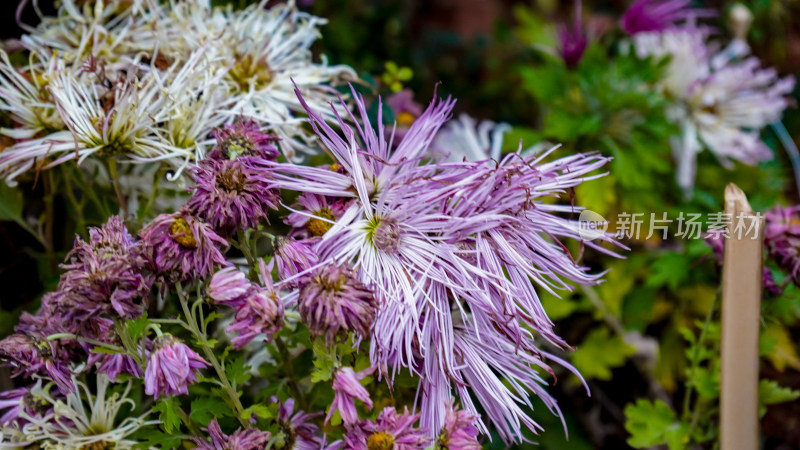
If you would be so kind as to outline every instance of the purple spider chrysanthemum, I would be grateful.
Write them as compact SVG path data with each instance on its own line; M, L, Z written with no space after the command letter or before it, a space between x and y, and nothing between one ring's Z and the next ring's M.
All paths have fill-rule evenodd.
M223 238L216 234L210 226L188 212L179 212L171 214L161 214L143 228L139 233L149 253L149 258L155 272L169 282L175 282L210 276L213 272L215 265L228 265L220 250L226 250L229 244Z
M345 448L351 450L386 450L390 449L397 450L417 450L426 448L432 441L422 430L413 426L419 416L410 414L407 412L398 414L394 407L386 407L378 416L375 421L365 421L351 428L345 437Z
M678 22L687 20L692 17L709 16L709 11L692 9L690 0L636 0L628 7L621 20L621 25L624 30L631 35L643 32L662 31L673 26Z
M311 421L322 414L318 413L311 414L301 410L295 411L295 404L294 400L290 398L281 404L278 410L278 415L277 420L280 431L278 435L279 441L283 446L281 448L297 450L319 450L323 445L324 441L319 435L319 428ZM271 402L276 403L278 398L272 397Z
M18 420L20 412L23 408L25 399L29 394L29 388L24 388L11 389L4 392L0 392L0 419L0 426L4 426Z
M253 283L248 280L244 272L234 266L230 266L221 269L213 274L206 290L206 295L213 303L218 304L236 307L242 304L253 289Z
M269 209L277 208L279 193L270 188L270 176L267 169L247 164L239 159L228 160L224 159L207 158L199 162L192 172L195 184L191 189L193 193L187 204L186 208L212 226L219 234L230 235L239 230L245 230L256 227L268 218Z
M269 432L263 431L250 427L246 429L239 429L230 435L223 434L216 418L209 422L207 429L211 439L210 443L203 439L195 437L193 440L199 450L263 450L267 445L271 436Z
M297 197L297 206L302 207L304 211L297 211L290 214L285 220L286 223L294 228L299 234L306 235L310 238L322 237L343 214L347 208L347 203L343 200L331 201L323 195L317 195L313 193L306 192Z
M217 141L217 148L209 155L210 157L226 159L234 159L241 156L250 157L254 157L274 160L279 154L277 147L273 144L277 139L273 136L262 132L259 126L252 120L245 121L241 118L233 124L226 125L213 131L213 135Z
M359 419L355 404L355 400L357 399L364 403L369 410L373 405L368 391L360 384L360 381L374 372L375 368L371 367L356 373L351 367L340 367L334 372L332 386L335 392L335 395L325 420L328 423L336 411L339 411L343 423L348 425L356 423Z
M579 154L544 163L550 152L508 155L495 163L484 161L443 163L434 158L423 165L435 133L448 118L453 101L433 101L396 146L386 138L382 124L375 130L370 126L363 100L355 93L358 119L354 129L340 121L341 135L308 108L312 125L343 172L279 164L274 168L278 187L343 199L352 199L343 215L313 245L322 262L345 262L356 268L356 276L376 291L378 308L370 345L372 363L382 370L406 368L420 374L419 399L422 427L433 438L442 427L455 389L465 410L477 415L479 408L470 401L470 389L477 390L482 409L492 412L481 416L476 425L486 433L485 420L495 424L505 440L522 440L522 425L535 431L537 426L524 411L529 402L526 388L541 396L549 406L555 403L541 387L537 367L546 368L546 360L563 363L560 359L540 351L534 336L564 349L567 345L557 336L535 290L572 290L572 283L595 284L600 278L577 264L558 238L581 240L577 223L558 216L579 212L581 208L549 202L584 181L603 175L590 175L608 161L598 154ZM498 354L491 357L500 361L496 371L464 364L465 355L484 351L473 335L494 343ZM610 253L597 242L610 240L604 236L583 245Z
M298 275L310 269L318 263L318 258L309 243L290 238L276 237L274 244L274 259L276 263L278 278L282 280L293 279ZM296 281L291 284L295 285Z
M479 430L474 424L476 422L476 418L473 414L450 405L445 418L445 423L437 438L437 448L452 450L480 450L482 447L477 438Z
M373 291L364 285L349 268L343 265L331 264L320 267L300 283L298 298L299 311L302 319L311 332L312 336L325 336L328 343L334 342L337 335L351 331L358 333L362 337L367 337L375 315L375 299Z
M196 371L207 367L208 363L195 352L175 337L165 334L155 339L153 351L151 351L144 377L145 393L156 398L164 395L187 394L189 385L197 381Z
M0 341L0 362L12 369L12 377L20 376L31 377L35 375L51 379L62 393L68 393L74 391L74 385L71 378L72 373L68 366L68 356L59 346L58 342L50 341L21 334L13 334Z
M283 323L283 303L276 291L270 287L254 289L252 293L248 295L242 304L238 306L232 325L226 329L226 333L238 333L230 340L236 349L241 349L259 335L264 334L268 340L279 331Z

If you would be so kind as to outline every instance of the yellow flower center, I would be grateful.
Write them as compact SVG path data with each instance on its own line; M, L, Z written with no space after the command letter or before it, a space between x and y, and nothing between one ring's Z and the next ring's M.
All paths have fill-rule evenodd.
M230 70L229 75L238 86L241 91L249 91L251 84L257 91L266 88L271 82L273 78L272 72L264 59L256 59L251 55L239 56L238 60Z
M394 437L386 432L378 432L373 434L368 438L367 445L367 450L390 450L394 448Z
M184 248L193 249L197 248L197 242L186 219L179 217L174 219L170 226L170 232L173 239Z
M330 171L337 172L343 167L340 164L336 163L332 163L328 168Z
M402 127L409 127L416 119L414 115L408 112L404 111L396 115L397 124Z
M313 213L319 217L312 218L308 221L307 226L308 231L314 236L322 236L334 225L330 221L335 220L335 217L329 208L323 208Z
M240 170L234 169L230 169L217 176L217 185L228 192L243 192L247 180L245 174Z

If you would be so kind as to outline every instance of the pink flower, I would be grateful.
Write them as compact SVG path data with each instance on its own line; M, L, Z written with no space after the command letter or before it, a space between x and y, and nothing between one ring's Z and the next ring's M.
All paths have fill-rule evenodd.
M243 429L239 429L230 435L224 435L215 417L208 425L207 429L211 439L211 443L197 437L192 440L197 444L196 449L203 450L263 450L268 443L271 436L269 432L263 431L250 427Z
M355 405L355 400L357 399L363 402L369 410L373 405L368 391L360 384L360 381L374 372L375 368L371 367L357 373L350 367L341 367L334 372L332 386L335 391L335 395L326 418L326 422L329 422L334 413L338 410L344 423L349 425L357 422L359 418Z
M167 395L188 394L188 386L197 381L196 371L207 367L208 363L195 352L176 338L170 335L166 334L155 339L154 348L150 355L145 374L145 393L158 398L163 394Z
M219 269L212 277L206 290L206 294L211 301L217 304L232 306L238 306L242 304L253 289L253 284L248 280L246 275L240 270L233 266Z

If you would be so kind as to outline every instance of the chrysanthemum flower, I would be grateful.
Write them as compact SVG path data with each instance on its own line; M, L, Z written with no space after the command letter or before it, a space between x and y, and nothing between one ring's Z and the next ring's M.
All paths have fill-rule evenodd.
M72 373L68 366L69 356L62 350L57 342L50 341L37 337L28 336L21 334L13 334L0 341L0 362L12 369L12 377L22 376L26 377L39 376L53 380L63 394L75 390L71 377Z
M344 213L348 206L348 200L344 199L340 199L332 200L324 195L319 195L314 193L306 192L298 196L294 208L293 212L286 217L285 222L293 228L293 234L311 239L323 236ZM331 172L339 174L336 170Z
M328 343L332 343L340 333L355 332L364 337L368 336L375 314L375 294L358 279L350 269L343 265L330 264L320 267L300 283L298 298L299 311L302 319L311 332L312 336L325 336Z
M481 418L498 426L504 439L521 440L521 426L537 429L520 405L528 405L527 393L510 391L508 386L524 386L545 397L535 367L546 367L546 361L564 362L540 351L533 335L564 348L541 304L535 287L552 292L571 289L571 283L595 284L599 278L578 265L556 238L580 239L577 223L558 217L581 209L543 201L598 175L589 175L608 161L597 154L574 155L547 163L542 162L549 154L512 154L491 165L487 161L421 164L439 127L447 120L452 102L432 102L396 147L386 139L382 125L371 129L362 99L358 98L356 128L340 123L340 135L309 108L311 123L343 172L334 172L322 168L275 165L276 185L282 188L351 200L347 210L313 246L323 262L350 262L363 282L375 288L379 306L371 338L371 359L377 367L406 368L420 374L420 411L424 429L434 437L441 428L455 387L465 409L477 415L478 409L469 398L470 389L481 389L481 407L492 412ZM478 340L456 338L457 333L493 341L501 352L493 357L503 362L491 379L483 379L467 374L476 368L461 363L465 353L482 351ZM607 252L594 241L584 245ZM494 372L480 370L483 377Z
M192 188L192 196L187 203L186 209L209 224L221 235L231 235L237 231L255 228L268 219L269 209L277 208L279 193L270 188L271 177L268 170L247 165L236 159L231 160L208 158L199 162L197 167L191 170L195 184Z
M259 335L265 335L265 340L271 339L273 335L279 331L283 324L283 303L277 292L272 286L265 288L255 288L237 308L233 323L226 329L226 333L234 333L238 335L230 340L235 348L240 349L249 343Z
M298 275L303 273L315 266L318 262L318 258L308 243L290 238L277 237L274 242L274 258L279 279L283 280L292 279ZM296 282L291 281L292 285L296 285Z
M708 16L713 15L710 11L691 8L692 0L636 0L628 7L621 20L621 26L628 33L632 35L643 32L663 31L674 26L679 22L692 18Z
M277 436L276 447L299 450L318 450L323 446L324 441L319 435L320 429L311 421L322 414L320 413L310 413L300 410L295 411L295 404L294 399L289 398L279 406L277 421L279 425L280 431ZM271 402L276 403L278 398L272 397Z
M220 250L227 250L228 243L213 231L210 226L188 212L183 211L178 213L160 215L144 227L139 233L154 269L156 273L170 282L174 282L210 276L217 265L228 265Z
M372 402L369 393L359 382L374 372L375 368L371 367L356 373L351 367L340 367L334 372L332 387L335 391L335 395L325 420L328 422L338 410L344 424L353 424L357 422L359 418L355 406L355 400L357 399L364 403L368 409L372 409Z
M256 122L251 120L245 121L241 117L232 124L228 124L214 130L213 135L217 142L215 152L219 151L219 156L212 152L211 156L226 159L235 159L240 156L251 157L273 160L279 155L278 150L273 143L278 140L273 136L263 132Z
M572 69L578 66L581 60L588 44L588 39L582 21L582 12L581 1L575 2L574 20L571 25L564 24L560 24L558 30L559 46L558 51L567 68Z
M247 297L253 290L253 284L248 280L246 274L234 266L229 266L221 269L213 274L206 290L207 297L214 303L236 307L243 303Z
M478 123L475 119L465 114L461 114L457 119L450 120L437 134L431 148L433 155L439 158L444 157L444 161L450 162L498 160L500 159L504 134L511 130L511 126L506 123L497 123L487 120Z
M271 433L250 427L243 429L239 429L230 435L223 434L215 417L209 424L207 428L211 441L210 443L203 439L195 437L193 440L197 445L196 449L205 450L263 450L269 441Z
M21 429L27 443L38 443L44 447L72 449L117 448L132 448L136 442L128 438L142 427L159 423L158 421L145 419L147 414L141 416L121 415L121 410L133 407L134 401L128 397L131 387L131 382L127 383L122 393L109 393L109 379L104 375L97 375L96 389L92 392L84 382L76 381L77 390L67 395L63 400L53 396L48 390L40 387L32 389L31 393L53 407L48 413L33 415L22 412L21 416L29 422Z
M772 158L772 152L759 138L759 130L770 123L779 120L788 103L787 96L795 86L793 77L779 78L773 69L764 69L757 58L725 51L714 56L705 43L706 32L693 28L680 28L657 33L640 33L634 36L636 51L640 57L671 58L659 87L675 101L667 110L667 116L681 127L683 133L670 141L678 167L678 185L688 192L694 185L697 155L705 145L725 167L732 167L731 159L750 165Z
M21 409L24 405L25 398L29 395L29 388L22 387L24 388L11 389L0 393L0 412L3 412L0 416L0 426L8 425L17 420Z
M149 357L144 380L146 394L157 398L163 395L187 394L189 385L197 381L196 371L208 367L207 362L195 352L176 338L170 335L166 334L157 338L154 343L154 347Z
M445 418L445 423L437 439L437 448L452 450L480 450L482 447L477 438L479 431L475 425L476 417L472 414L466 411L458 409L451 404Z
M378 416L375 421L365 421L350 429L345 437L345 448L352 450L386 450L390 449L399 450L416 450L425 448L430 444L431 440L425 433L414 425L419 416L410 414L406 411L400 414L392 407L386 407Z

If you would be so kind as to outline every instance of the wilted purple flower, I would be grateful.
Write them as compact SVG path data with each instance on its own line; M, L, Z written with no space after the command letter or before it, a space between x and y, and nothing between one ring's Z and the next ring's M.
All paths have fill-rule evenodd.
M390 449L397 450L413 450L424 449L431 443L431 439L421 430L413 426L419 416L410 414L406 411L399 415L393 407L386 407L378 416L375 421L365 421L351 428L345 437L345 448L353 450L386 450Z
M571 26L564 24L559 25L558 34L560 45L559 52L566 66L571 69L577 67L582 58L588 44L588 40L582 24L582 9L580 0L575 0L575 17Z
M371 367L356 373L351 367L340 367L334 372L332 386L335 392L335 395L325 420L329 422L337 410L339 411L343 422L348 425L356 423L359 419L355 404L355 400L357 399L364 403L369 410L373 405L368 391L360 384L360 381L374 372L375 368Z
M215 417L208 425L207 429L211 439L210 443L203 439L196 437L192 439L197 445L196 449L203 450L263 450L269 442L271 436L269 432L259 430L255 428L249 427L245 429L239 429L230 435L224 435Z
M253 120L244 121L241 117L233 124L225 125L224 127L215 129L213 133L217 143L217 148L208 156L215 157L220 157L224 159L234 159L240 156L255 157L266 159L275 159L279 154L277 147L273 144L278 138L262 132L259 126Z
M278 277L282 280L286 280L291 278L310 269L317 264L318 258L308 243L290 238L276 237L274 244L274 258L276 265ZM292 279L292 285L296 285L297 280Z
M279 199L279 193L270 187L271 179L268 168L247 165L239 159L228 160L222 159L208 158L199 162L192 172L195 184L191 189L193 193L186 206L189 211L209 224L220 234L229 235L238 230L244 230L256 227L268 218L269 209L276 209Z
M301 318L311 332L312 336L325 336L328 343L334 342L337 335L351 331L356 332L363 337L367 337L375 315L376 302L374 293L355 277L353 272L345 265L330 264L319 268L303 281L300 287L298 301Z
M74 391L74 385L71 379L72 373L68 367L68 357L59 346L58 342L45 340L38 337L33 337L20 334L13 334L0 341L0 362L8 366L13 370L12 376L22 376L29 377L36 375L50 379L55 382L59 390L63 393L68 393Z
M254 289L237 308L236 314L232 325L225 330L229 333L237 333L238 335L230 340L236 349L240 349L252 341L257 335L265 334L268 341L273 335L279 331L283 323L283 303L277 292L272 287Z
M58 288L62 297L66 297L66 304L53 304L52 313L64 312L68 321L73 315L81 322L100 316L116 316L126 319L138 317L145 308L152 281L143 271L146 261L141 254L140 246L130 234L120 219L114 215L100 228L89 228L90 239L88 243L76 236L73 248L67 256L67 262L60 266L67 271L62 275Z
M798 214L800 206L789 207L787 208L778 206L765 213L766 226L765 231L765 244L771 257L783 271L785 271L795 284L800 286L800 218Z
M208 363L195 352L176 338L167 333L155 339L153 350L150 355L145 373L145 394L158 398L163 394L168 395L187 394L189 385L195 383L197 379L195 372L208 366Z
M245 274L235 266L229 266L219 270L212 276L206 291L206 294L211 301L217 304L226 305L236 307L242 304L253 289L253 283L250 282Z
M220 251L227 249L228 243L213 231L210 226L187 212L179 212L171 214L161 214L143 228L139 234L148 249L151 263L156 272L170 282L174 282L210 276L213 272L215 265L222 266L228 264Z
M483 446L477 441L478 430L475 424L477 419L473 414L450 405L445 418L445 423L437 439L437 448L452 450L480 450Z
M323 440L319 435L319 428L311 421L322 414L318 413L311 414L301 410L295 412L294 408L295 404L294 400L290 398L281 404L278 409L278 414L277 421L280 427L279 440L276 446L280 448L299 450L319 450L323 444ZM278 398L272 397L271 402L276 403Z
M662 31L673 26L678 22L694 17L710 16L710 11L691 9L692 0L635 0L621 18L621 25L624 30L631 35L643 32Z

